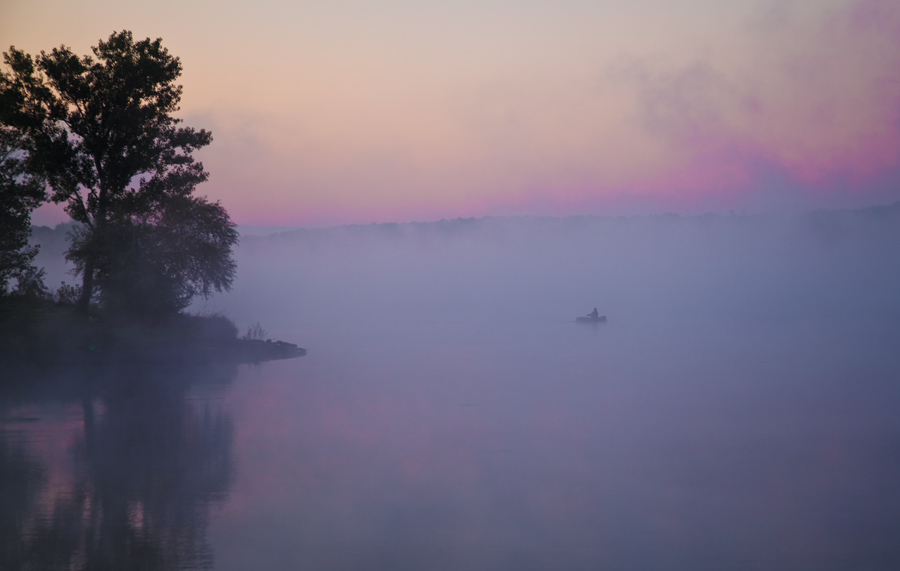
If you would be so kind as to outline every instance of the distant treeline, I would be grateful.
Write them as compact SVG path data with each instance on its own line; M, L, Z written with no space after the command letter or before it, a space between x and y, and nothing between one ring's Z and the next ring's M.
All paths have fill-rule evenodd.
M828 241L840 240L842 234L855 228L900 224L900 202L888 205L874 206L860 209L822 210L794 214L776 213L750 214L745 213L685 215L670 213L655 215L615 216L590 216L578 215L561 217L533 216L494 217L443 219L431 222L357 224L322 228L299 228L266 234L241 235L246 244L262 241L295 241L314 242L345 238L359 238L402 239L433 236L449 237L476 234L502 234L524 229L531 231L567 231L608 227L652 228L681 227L735 227L756 228L785 224L812 231ZM57 227L53 234L64 233L65 228Z
M296 228L267 234L257 233L241 236L242 242L248 245L270 242L303 242L312 244L344 239L399 239L461 236L482 234L499 236L519 230L551 232L609 228L655 229L672 228L733 228L760 229L777 225L794 227L799 230L807 230L828 243L836 243L852 231L900 225L900 202L892 204L856 209L834 210L819 210L795 214L774 213L754 214L720 214L682 215L671 213L656 215L627 216L584 216L580 215L561 217L539 216L494 217L443 219L431 222L357 224L320 228ZM40 246L39 261L63 256L68 246L68 234L80 225L73 221L54 226L32 226L31 244Z

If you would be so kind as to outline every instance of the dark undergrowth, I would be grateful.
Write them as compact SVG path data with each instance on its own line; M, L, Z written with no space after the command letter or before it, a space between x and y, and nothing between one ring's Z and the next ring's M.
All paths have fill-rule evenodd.
M74 364L121 362L125 363L208 362L256 362L302 356L306 351L289 343L238 338L238 330L233 322L222 314L202 315L179 314L155 318L130 319L109 315L98 309L85 313L76 311L73 306L44 299L21 297L2 297L0 301L0 364L34 367L64 367Z

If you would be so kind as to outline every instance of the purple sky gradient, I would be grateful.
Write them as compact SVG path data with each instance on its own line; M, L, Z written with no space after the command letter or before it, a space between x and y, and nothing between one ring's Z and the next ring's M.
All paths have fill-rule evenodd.
M729 1L693 0L675 4L658 0L583 2L462 2L422 5L404 0L375 4L353 1L297 5L280 1L135 5L100 0L77 7L55 0L39 7L22 1L4 9L0 32L4 42L33 53L65 43L81 53L116 29L132 29L137 37L159 37L185 64L182 116L188 125L212 130L215 141L199 155L212 175L202 192L223 203L239 224L324 225L512 214L626 214L860 206L900 201L900 4L866 0ZM59 208L45 207L34 216L37 224L65 220Z

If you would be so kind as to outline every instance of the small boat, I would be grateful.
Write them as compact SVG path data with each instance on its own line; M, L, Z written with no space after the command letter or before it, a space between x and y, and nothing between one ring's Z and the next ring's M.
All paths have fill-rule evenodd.
M604 315L596 317L588 316L577 317L576 321L580 323L602 323L607 321L607 317Z

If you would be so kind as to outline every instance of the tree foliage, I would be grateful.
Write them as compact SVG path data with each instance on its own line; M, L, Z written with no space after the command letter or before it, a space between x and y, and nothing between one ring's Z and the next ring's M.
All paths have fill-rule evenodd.
M73 243L68 255L79 271L83 271L85 262L89 258L94 260L100 300L105 307L119 314L159 315L173 313L185 308L196 295L206 296L229 287L235 273L235 264L230 255L231 246L237 241L237 231L222 206L187 194L166 199L138 209L117 209L116 215L109 220L103 241L96 239L96 234L85 226L73 232Z
M0 295L5 294L10 279L15 278L20 282L20 289L24 282L33 283L37 270L30 265L39 250L36 246L28 246L28 241L31 231L31 212L46 199L43 185L35 178L27 175L25 171L25 156L22 150L22 137L16 130L6 127L0 127Z
M113 34L93 48L93 56L78 57L65 45L34 57L12 47L3 55L10 72L0 75L0 122L15 127L23 136L28 155L26 168L47 180L53 202L66 203L66 210L81 226L67 255L84 278L79 306L86 309L98 285L101 300L115 308L141 312L181 310L194 296L229 289L235 271L230 250L238 235L222 206L192 195L197 185L209 177L191 153L211 143L211 133L182 126L175 116L183 90L175 82L183 70L180 61L163 48L160 39L135 41L128 30Z

